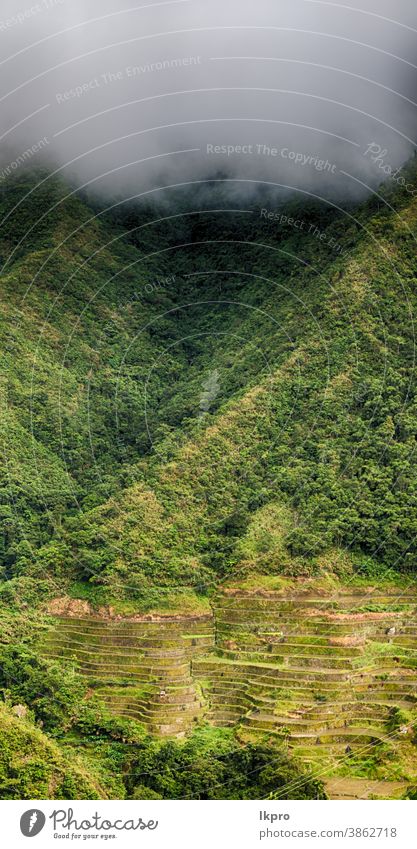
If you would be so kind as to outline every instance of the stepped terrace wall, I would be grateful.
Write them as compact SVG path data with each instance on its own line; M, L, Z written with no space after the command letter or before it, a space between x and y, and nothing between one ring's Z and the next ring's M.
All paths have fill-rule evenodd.
M90 617L79 618L66 616L53 619L53 626L44 639L42 650L47 656L71 659L79 672L86 676L111 713L132 718L144 724L148 731L155 734L182 735L191 729L193 723L204 715L205 706L200 689L190 674L192 657L208 652L214 645L213 616L170 618L147 618L131 620Z
M272 740L282 740L309 764L345 761L347 753L365 752L380 744L395 754L410 744L417 718L417 594L390 595L373 593L370 598L350 592L331 597L296 595L284 597L278 593L235 592L218 596L213 603L213 615L171 618L163 617L107 620L96 616L55 616L42 648L49 656L72 658L79 671L86 676L113 714L134 718L156 735L183 735L191 731L196 722L205 721L220 727L240 727L242 735L265 735Z
M239 726L251 735L265 735L272 739L280 739L309 763L346 761L346 755L369 751L380 743L387 750L406 746L412 737L417 716L417 596L412 594L396 595L373 594L368 600L361 594L348 593L326 598L301 595L285 598L277 593L235 593L217 598L214 608L216 627L216 653L193 659L193 675L199 680L210 707L207 717L215 726Z

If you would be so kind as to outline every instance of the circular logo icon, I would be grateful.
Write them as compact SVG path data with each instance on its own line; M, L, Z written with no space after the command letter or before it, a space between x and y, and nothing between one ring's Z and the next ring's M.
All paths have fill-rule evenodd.
M20 828L23 835L27 837L33 837L39 834L42 830L46 822L46 818L43 812L37 809L32 809L27 811L21 816L20 823Z

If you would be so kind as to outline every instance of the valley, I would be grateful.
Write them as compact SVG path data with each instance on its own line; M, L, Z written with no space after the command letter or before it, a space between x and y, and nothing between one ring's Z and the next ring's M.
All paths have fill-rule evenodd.
M45 172L25 171L9 178L0 197L0 212L9 224L0 234L2 260L0 333L1 463L0 472L0 726L6 742L0 752L0 791L4 798L415 798L417 791L417 619L416 548L417 520L415 342L417 200L405 188L387 184L378 197L342 209L303 197L281 198L265 186L250 194L221 176L195 188L179 187L168 196L105 205L100 197L80 191ZM407 183L417 183L416 163L407 165Z

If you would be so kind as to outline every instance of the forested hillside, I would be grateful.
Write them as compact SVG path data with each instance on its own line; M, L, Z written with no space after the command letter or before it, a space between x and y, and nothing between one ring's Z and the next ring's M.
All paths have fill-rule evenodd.
M1 316L0 321L1 393L1 522L0 551L3 657L2 688L7 705L0 719L11 740L15 732L10 705L21 699L37 724L35 745L44 746L49 765L42 788L60 768L59 755L44 735L73 735L65 745L77 747L81 739L115 739L114 750L96 751L96 771L86 792L116 794L121 791L108 778L115 764L122 770L121 742L132 730L98 714L80 715L76 708L83 684L77 676L63 680L62 711L50 728L35 694L45 688L46 668L34 682L30 677L32 642L47 625L43 618L52 599L67 597L121 613L207 611L213 593L221 587L262 584L273 577L355 579L400 583L415 576L417 519L415 349L417 200L407 190L384 188L379 198L344 210L314 203L301 195L284 205L266 189L249 196L238 195L221 177L200 191L124 205L81 196L60 181L38 172L8 180L0 197ZM86 793L83 762L72 759L66 780L78 793ZM50 670L52 691L59 687L59 666ZM156 781L146 792L171 793ZM211 747L204 738L196 744L199 752ZM128 782L128 793L143 792ZM408 179L417 181L413 163Z
M262 210L272 197L256 197L230 211L207 212L227 206L228 195L221 184L202 196L191 214L184 196L169 205L92 210L63 185L47 179L39 188L20 178L4 192L1 206L14 240L2 241L2 392L3 398L2 565L4 578L35 575L105 587L105 594L142 598L155 587L190 587L199 592L241 570L306 574L319 569L322 558L360 570L413 570L416 525L414 343L416 201L404 192L343 213L296 201L270 221ZM299 230L287 220L305 222Z

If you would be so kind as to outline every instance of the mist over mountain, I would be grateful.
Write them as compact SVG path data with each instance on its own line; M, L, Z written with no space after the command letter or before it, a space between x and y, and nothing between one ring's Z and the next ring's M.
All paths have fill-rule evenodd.
M292 202L277 211L254 199L247 207L228 208L228 192L216 183L208 209L203 198L172 194L167 215L150 205L120 205L105 213L68 194L68 185L54 178L15 176L1 200L1 210L9 224L0 241L3 272L4 477L3 494L6 516L3 551L5 577L52 574L66 585L76 578L115 596L150 599L157 585L160 593L213 586L243 569L274 570L306 574L331 550L338 559L369 557L385 569L412 570L415 544L413 447L414 443L414 313L415 163L406 170L407 184L350 211L338 212L323 204ZM278 526L259 558L248 559L249 539L261 532L265 510L279 511Z
M330 0L212 0L161 0L134 6L127 0L41 0L19 9L9 0L1 10L0 178L0 796L9 799L234 799L417 798L417 542L416 241L417 234L416 83L417 6L409 0L363 0L362 7Z
M378 779L383 798L415 793L416 472L417 400L415 378L417 179L414 160L404 171L406 186L393 182L380 197L340 211L318 201L268 204L259 193L233 209L223 183L169 191L167 207L121 203L106 212L49 173L23 171L7 178L0 196L1 232L0 419L0 688L0 794L7 798L267 798L279 788L280 798L319 798L336 793L322 773L348 785L360 769L362 794L370 794L369 779ZM395 783L390 779L395 750Z
M358 10L355 5L306 0L278 3L267 0L252 2L180 0L133 5L127 0L86 1L44 0L21 10L10 0L2 6L0 28L5 46L0 86L2 158L2 178L25 163L46 162L67 178L101 193L124 197L178 183L204 180L221 172L240 181L239 188L247 194L258 181L272 183L281 194L291 190L337 199L357 199L403 165L416 145L415 95L417 80L415 39L417 11L413 0L400 0L393 9L389 0L366 0Z

